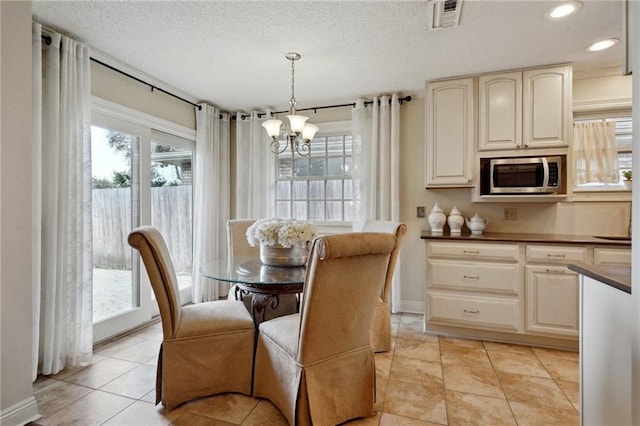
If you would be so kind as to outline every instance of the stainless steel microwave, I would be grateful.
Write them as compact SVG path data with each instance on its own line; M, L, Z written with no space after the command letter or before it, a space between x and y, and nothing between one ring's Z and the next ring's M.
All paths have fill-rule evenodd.
M562 158L558 156L554 157L540 156L536 157L498 158L491 159L489 163L490 194L550 194L558 192L561 187Z

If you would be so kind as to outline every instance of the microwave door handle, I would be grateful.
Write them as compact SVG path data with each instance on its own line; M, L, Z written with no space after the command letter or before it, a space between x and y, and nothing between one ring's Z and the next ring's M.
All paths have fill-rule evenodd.
M547 193L548 191L549 177L549 170L548 161L546 157L542 157L541 160L543 168L543 174L542 191L543 193Z

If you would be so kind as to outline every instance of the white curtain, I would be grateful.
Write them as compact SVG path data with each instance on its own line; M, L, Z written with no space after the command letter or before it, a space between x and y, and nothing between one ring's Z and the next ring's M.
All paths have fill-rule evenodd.
M574 134L572 147L574 162L574 183L583 184L591 182L612 183L618 183L620 178L618 166L615 131L615 122L598 121L600 122L582 122L574 123Z
M48 34L51 43L43 43L41 24L33 23L33 93L34 207L33 211L34 243L34 343L34 380L38 372L46 375L58 373L64 368L85 365L91 360L93 341L92 306L92 284L93 262L92 253L91 152L90 58L89 48L67 37L56 33Z
M235 153L236 157L235 166L235 218L251 219L256 218L272 217L275 213L275 195L274 191L275 185L275 156L270 150L269 146L271 140L262 126L262 122L270 117L271 111L263 112L255 111L249 114L240 112L236 116Z
M230 216L230 152L229 115L210 105L202 103L196 113L196 156L195 161L193 247L193 302L213 301L227 295L229 285L203 277L200 271L202 265L226 254L226 223Z
M399 112L400 106L398 94L390 96L375 97L370 104L363 99L357 100L352 113L353 167L354 230L359 231L367 220L382 220L399 221ZM400 259L397 260L391 297L393 313L399 309L400 295L400 283L399 279Z

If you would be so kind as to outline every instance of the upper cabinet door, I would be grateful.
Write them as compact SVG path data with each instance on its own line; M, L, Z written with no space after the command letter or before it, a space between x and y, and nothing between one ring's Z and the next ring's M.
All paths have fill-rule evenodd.
M475 78L459 79L427 83L426 123L426 187L433 187L472 186L472 163L475 141L475 97L474 93L475 85Z
M522 72L511 72L499 74L485 75L479 77L479 124L478 147L479 151L491 150L518 149L522 147Z
M550 68L527 70L523 71L523 148L534 148L565 147L569 145L572 120L571 100L572 96L572 73L570 65Z

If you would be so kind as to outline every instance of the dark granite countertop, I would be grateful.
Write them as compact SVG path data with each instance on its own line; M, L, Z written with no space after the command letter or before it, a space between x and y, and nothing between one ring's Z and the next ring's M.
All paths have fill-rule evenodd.
M540 243L555 244L578 244L601 245L624 247L631 248L631 241L622 237L611 237L614 238L624 238L622 239L613 239L597 238L594 236L581 235L559 234L518 233L508 233L484 232L480 235L470 235L469 232L451 235L447 232L440 234L432 234L431 231L421 231L421 239L432 240L458 240L465 241L510 242Z
M627 293L631 294L631 268L622 266L599 266L580 264L569 264L568 268L573 271L591 278Z

